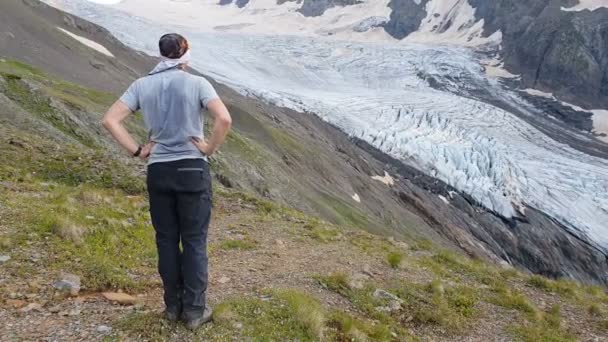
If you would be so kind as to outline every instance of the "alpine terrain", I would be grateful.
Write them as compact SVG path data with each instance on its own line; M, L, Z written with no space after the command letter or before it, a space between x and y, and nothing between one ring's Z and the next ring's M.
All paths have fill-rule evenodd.
M0 295L0 340L425 341L603 341L608 332L608 2L599 0L219 0L95 0L4 0L0 5ZM146 74L156 63L158 37L171 30L184 34L191 42L193 61L190 72L204 75L213 83L233 116L234 130L212 161L215 211L210 230L210 300L215 309L214 323L194 332L161 320L162 290L156 270L156 250L145 188L145 166L122 151L98 124L103 114L132 81ZM146 138L142 115L136 112L127 126L142 143Z

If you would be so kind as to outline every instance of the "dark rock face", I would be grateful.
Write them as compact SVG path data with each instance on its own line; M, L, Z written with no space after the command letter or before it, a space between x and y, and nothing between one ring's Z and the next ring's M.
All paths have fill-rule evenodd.
M555 92L560 98L592 107L604 107L608 105L608 25L608 9L603 8L593 11L567 12L560 9L564 7L571 7L579 2L575 0L536 0L528 1L506 0L495 1L469 0L470 4L477 9L476 14L477 19L484 19L486 35L501 29L503 36L503 54L507 68L513 72L521 74L525 85Z
M238 8L242 8L246 6L249 2L249 0L220 0L219 3L219 5L223 6L231 4L234 2L237 6Z
M392 10L389 22L385 24L385 31L397 39L402 39L418 29L422 21L427 15L425 8L426 4L429 0L421 0L419 4L418 4L412 0L392 0L389 4L389 6Z
M302 6L298 11L307 17L313 17L323 15L326 10L334 7L339 6L343 7L358 4L362 2L359 0L304 0Z
M484 20L484 34L488 36L498 31L503 33L502 55L508 70L521 75L524 86L551 91L561 99L578 104L591 109L608 106L608 17L608 8L602 8L592 11L570 12L561 10L578 4L578 0L468 0L469 4L474 7L476 20ZM385 24L385 30L395 38L402 39L418 29L422 20L427 16L425 7L428 0L421 0L419 4L411 0L393 0L388 4L392 11L389 22Z

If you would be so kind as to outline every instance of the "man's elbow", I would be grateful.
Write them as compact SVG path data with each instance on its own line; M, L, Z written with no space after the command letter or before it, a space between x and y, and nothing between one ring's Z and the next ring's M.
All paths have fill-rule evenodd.
M230 128L232 124L232 119L229 113L225 115L222 115L219 119L220 124L225 127L228 128Z
M111 130L114 126L115 128L116 122L110 118L104 117L101 122L102 126L108 130Z

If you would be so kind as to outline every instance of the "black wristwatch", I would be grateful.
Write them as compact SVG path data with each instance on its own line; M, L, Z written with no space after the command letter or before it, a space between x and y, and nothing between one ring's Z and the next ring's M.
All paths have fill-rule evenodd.
M137 150L135 150L137 151L133 153L133 157L139 157L141 153L143 148L141 147L143 146L139 146Z

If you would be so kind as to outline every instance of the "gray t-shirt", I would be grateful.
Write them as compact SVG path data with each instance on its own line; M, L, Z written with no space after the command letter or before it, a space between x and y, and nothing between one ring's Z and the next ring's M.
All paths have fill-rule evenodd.
M119 99L133 111L141 110L145 123L150 135L150 140L156 142L149 159L148 164L186 159L208 159L196 147L191 141L191 137L204 138L202 112L211 100L219 98L212 85L205 79L175 68L146 76L135 81Z

